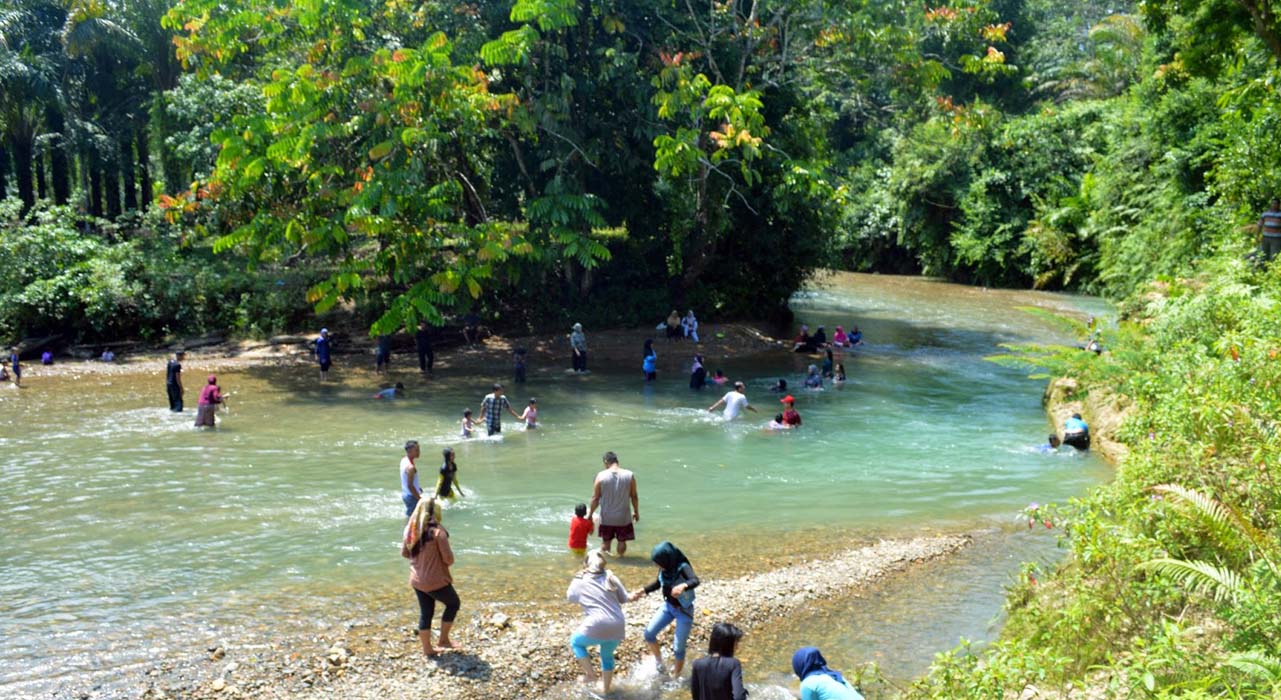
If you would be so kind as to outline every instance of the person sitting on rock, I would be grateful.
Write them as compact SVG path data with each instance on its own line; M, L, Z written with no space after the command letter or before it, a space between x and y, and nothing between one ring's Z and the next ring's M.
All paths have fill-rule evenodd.
M1081 451L1088 450L1091 442L1088 426L1079 413L1073 413L1071 417L1066 420L1064 424L1064 434L1062 442Z

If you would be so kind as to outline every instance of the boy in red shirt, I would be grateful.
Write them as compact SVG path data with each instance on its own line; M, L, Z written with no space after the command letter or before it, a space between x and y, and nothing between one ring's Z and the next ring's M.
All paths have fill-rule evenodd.
M799 413L795 410L794 405L795 400L793 396L789 395L779 401L786 407L783 413L783 422L790 427L798 427L803 423Z
M578 557L584 557L586 553L588 536L592 534L594 527L593 521L586 517L588 507L583 502L575 506L575 516L571 519L568 546L571 551Z

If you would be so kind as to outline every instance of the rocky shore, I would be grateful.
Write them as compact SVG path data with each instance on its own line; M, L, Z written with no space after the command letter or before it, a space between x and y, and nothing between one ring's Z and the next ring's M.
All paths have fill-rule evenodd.
M231 698L381 699L406 697L501 700L537 698L577 678L566 641L579 619L579 612L568 604L537 610L532 605L474 604L461 618L454 634L462 649L428 661L421 656L415 632L409 625L356 624L347 626L341 635L277 641L267 645L224 645L209 650L207 659L177 668L153 668L140 677L141 686L133 697L220 700ZM689 644L692 660L704 646L711 622L728 619L749 631L817 600L853 596L871 584L917 564L955 552L972 541L967 535L941 535L882 541L825 558L726 580L707 580L698 590L698 621ZM627 605L628 635L618 652L619 674L624 675L643 658L641 631L658 603L652 596ZM643 585L633 570L620 571L629 586Z

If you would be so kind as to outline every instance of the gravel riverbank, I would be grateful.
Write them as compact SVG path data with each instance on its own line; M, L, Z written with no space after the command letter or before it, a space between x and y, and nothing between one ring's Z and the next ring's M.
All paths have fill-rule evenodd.
M137 696L151 700L173 697L219 700L229 698L381 699L406 697L501 700L540 697L562 684L574 682L577 672L566 642L579 617L576 607L565 604L546 609L493 603L471 605L460 619L454 635L462 649L429 662L421 657L415 632L410 626L351 625L344 634L241 647L231 644L211 650L208 660L174 669L153 669L140 675ZM729 620L750 631L816 600L853 596L869 585L915 564L953 553L971 542L967 535L939 535L878 542L825 558L727 580L708 580L698 589L698 623L690 640L691 660L701 655L712 621ZM636 665L644 650L641 633L658 601L652 596L627 605L628 635L618 652L620 677ZM618 570L629 588L648 582L629 566Z

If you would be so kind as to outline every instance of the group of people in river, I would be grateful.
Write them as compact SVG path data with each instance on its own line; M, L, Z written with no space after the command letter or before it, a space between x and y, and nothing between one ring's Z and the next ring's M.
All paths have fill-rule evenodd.
M654 579L632 592L608 567L606 555L624 556L640 517L636 474L620 465L618 456L612 451L602 455L603 467L594 479L590 504L579 503L570 521L568 547L575 556L582 556L582 567L570 580L565 599L582 607L583 616L567 643L582 672L584 683L607 695L612 689L616 650L625 637L626 621L623 605L660 592L660 601L642 635L659 674L680 678L685 665L688 641L695 622L696 589L702 584L686 554L667 539L654 546L648 555L657 570ZM449 570L456 560L443 521L442 501L462 495L452 449L446 448L434 495L423 497L415 464L422 451L416 441L406 443L400 470L402 493L408 519L402 537L401 555L410 561L409 583L419 604L418 634L424 657L433 658L457 647L450 636L461 603ZM744 634L738 627L725 621L712 626L707 655L694 662L689 684L692 700L745 700L741 665L733 656ZM817 648L805 647L793 654L792 667L800 682L801 700L862 700L862 696L839 672L831 670ZM671 650L673 665L668 670L658 638L673 627ZM431 636L437 603L444 607L435 641ZM600 548L588 552L588 538L595 529L602 542ZM599 656L599 675L590 655L593 647Z

